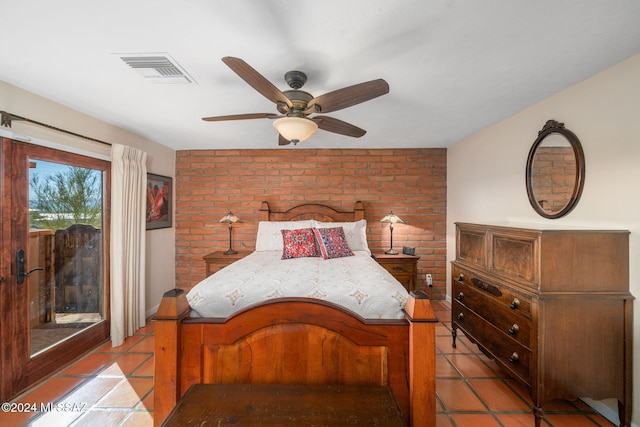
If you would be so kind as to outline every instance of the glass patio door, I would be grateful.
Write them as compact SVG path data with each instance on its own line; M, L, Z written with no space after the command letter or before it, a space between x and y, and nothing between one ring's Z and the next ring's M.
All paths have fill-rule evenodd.
M8 400L109 337L108 306L108 244L110 163L105 161L34 145L2 139L2 225L3 280L0 289L0 309L3 314L0 333L4 349L2 360L2 400Z

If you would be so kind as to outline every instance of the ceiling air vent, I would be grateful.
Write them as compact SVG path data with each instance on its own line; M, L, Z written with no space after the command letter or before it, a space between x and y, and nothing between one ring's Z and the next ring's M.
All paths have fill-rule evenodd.
M119 54L121 60L144 77L144 78L152 83L167 84L187 84L195 81L178 65L176 61L167 54L161 53L155 53L153 54Z

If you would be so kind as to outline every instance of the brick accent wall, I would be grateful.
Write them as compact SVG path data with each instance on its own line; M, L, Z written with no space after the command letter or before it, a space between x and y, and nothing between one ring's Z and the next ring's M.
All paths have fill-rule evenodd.
M333 149L319 150L294 148L267 150L189 150L176 152L176 287L190 288L205 277L204 255L214 251L228 249L228 227L218 221L230 210L243 220L233 227L233 249L238 250L254 250L261 202L267 200L272 210L284 210L301 203L326 203L337 209L352 210L356 201L364 202L369 246L374 253L389 249L389 226L378 221L391 210L407 223L394 226L394 249L401 251L402 246L414 246L419 257L418 288L424 288L435 299L445 299L446 270L446 149ZM426 289L425 273L433 274L433 288Z
M566 147L562 146L539 146L536 151L532 169L532 184L535 189L535 195L541 207L551 213L559 211L567 205L572 196L576 181L576 158L571 146Z

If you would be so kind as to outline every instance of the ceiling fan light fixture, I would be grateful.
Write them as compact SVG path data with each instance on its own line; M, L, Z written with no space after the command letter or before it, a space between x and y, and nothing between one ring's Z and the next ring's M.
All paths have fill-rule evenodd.
M273 125L282 137L294 143L306 140L318 130L318 125L316 122L306 118L300 117L282 117L274 121Z

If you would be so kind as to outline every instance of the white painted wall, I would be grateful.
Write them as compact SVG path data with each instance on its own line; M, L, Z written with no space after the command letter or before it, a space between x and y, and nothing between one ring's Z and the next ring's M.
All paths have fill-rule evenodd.
M118 143L134 147L148 153L147 168L149 172L171 177L175 177L175 150L146 139L90 116L82 114L70 108L0 81L0 110L8 112L82 135L111 143ZM146 231L146 304L147 314L153 313L160 302L163 293L175 286L175 228ZM63 149L101 158L109 158L110 147L53 131L34 125L14 121L10 129L0 128L4 136L20 138L24 136L30 137L32 141L38 140L50 143L57 148Z
M640 55L636 55L609 69L547 99L450 147L448 151L448 190L447 255L449 262L455 258L455 221L475 222L504 221L559 224L597 228L630 230L630 290L635 297L640 296ZM586 159L585 185L582 197L576 208L566 218L547 220L537 215L528 202L525 184L525 166L528 153L539 131L548 119L558 120L575 133L581 141ZM634 372L640 372L640 322L637 314L634 320ZM634 424L640 424L640 375L634 376ZM447 285L449 299L451 294L450 276Z

